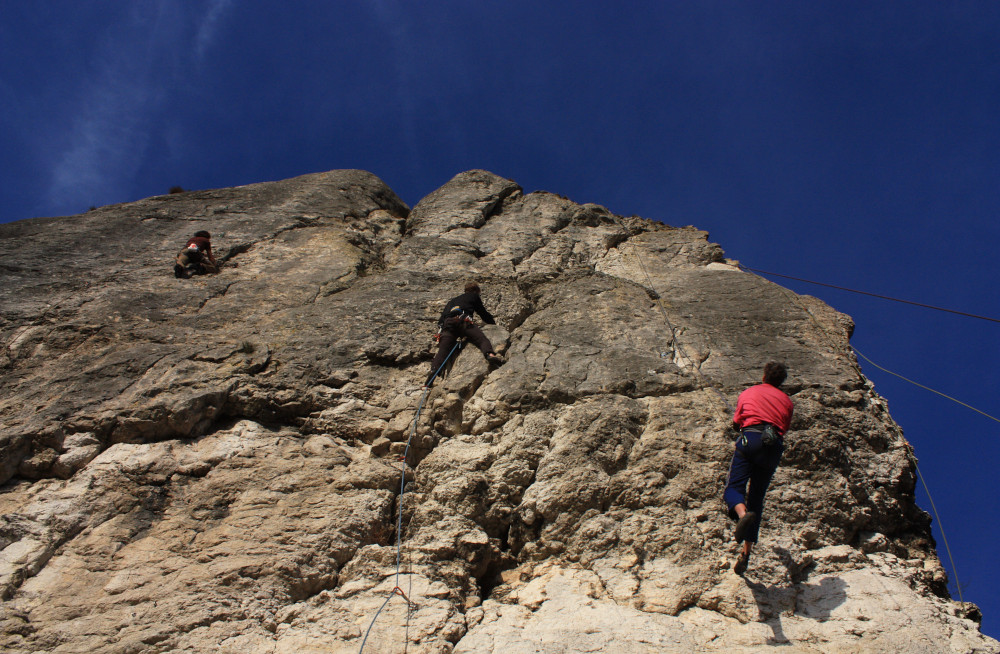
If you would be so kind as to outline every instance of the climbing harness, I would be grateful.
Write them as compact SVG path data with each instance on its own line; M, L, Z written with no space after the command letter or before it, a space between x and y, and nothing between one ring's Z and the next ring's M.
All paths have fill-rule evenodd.
M410 575L409 584L410 593L405 593L400 586L402 546L401 539L403 507L403 498L405 493L407 462L408 454L425 401L431 389L431 385L436 377L440 374L456 351L460 351L464 347L465 338L457 340L445 359L429 379L423 390L411 427L404 452L400 460L402 464L397 523L395 584L389 595L377 611L367 629L358 654L363 652L370 633L376 621L391 599L397 595L403 598L407 603L406 633L404 647L408 641L409 616L416 605L410 598L412 591L412 574Z
M466 327L474 325L473 317L456 305L448 314L444 319L439 327L436 337L439 341L442 330L451 327L457 327L462 324Z
M740 435L737 439L743 447L747 447L749 442L746 436L747 431L753 432L761 434L761 443L763 447L772 447L780 441L781 437L777 430L773 425L766 423L759 423L744 428L740 431Z

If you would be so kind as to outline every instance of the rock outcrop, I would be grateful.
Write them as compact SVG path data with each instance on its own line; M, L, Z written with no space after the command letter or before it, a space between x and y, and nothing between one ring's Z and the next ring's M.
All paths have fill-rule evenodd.
M779 644L795 652L1000 652L1000 643L979 634L975 607L950 600L925 513L914 503L914 464L908 443L851 354L852 320L823 304L741 271L698 229L672 227L541 192L525 195L515 183L483 171L462 173L410 210L380 179L360 171L335 171L273 183L157 197L65 218L28 220L1 226L0 481L0 649L7 652L360 652L413 652L627 652L755 651ZM729 406L771 358L787 362L796 412L784 459L769 493L761 544L744 579L730 570L736 547L720 498L731 452ZM478 280L499 324L485 329L508 363L493 371L475 351L466 351L427 395L416 425L438 312L469 278ZM219 275L176 280L170 271L174 252L198 229L208 229L224 267Z

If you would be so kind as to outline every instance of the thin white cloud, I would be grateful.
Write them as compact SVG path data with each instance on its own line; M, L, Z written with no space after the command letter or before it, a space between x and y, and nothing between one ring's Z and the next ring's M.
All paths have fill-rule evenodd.
M95 56L92 75L82 82L82 90L75 99L64 148L53 164L51 179L43 210L47 212L76 213L90 205L129 199L129 189L145 156L157 118L163 104L163 80L171 74L164 67L176 52L193 52L200 60L213 42L219 22L232 4L232 0L209 0L193 34L183 32L177 14L184 9L174 0L162 0L155 4L134 6L122 14L112 16Z
M199 26L195 38L194 52L197 59L202 60L206 52L214 40L218 23L233 3L233 0L211 0L207 9L203 17L199 22Z
M149 83L150 51L148 44L129 36L151 25L148 17L132 14L126 22L118 23L108 30L96 55L92 76L83 82L83 89L75 101L66 145L54 166L47 201L57 211L77 211L85 209L80 205L100 202L121 192L142 154L148 138L144 128L145 118L156 97L155 87Z
M54 168L48 196L49 203L58 209L79 207L82 203L89 204L104 202L104 198L113 197L123 190L132 167L143 155L148 138L141 125L142 110L148 101L141 89L104 87L104 97L98 98L92 94L83 110L73 121L71 143Z

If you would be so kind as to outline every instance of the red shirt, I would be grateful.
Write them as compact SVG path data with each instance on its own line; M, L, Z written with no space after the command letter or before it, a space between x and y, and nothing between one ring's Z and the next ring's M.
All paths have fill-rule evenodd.
M788 395L775 386L765 383L761 383L745 390L739 396L736 410L733 421L740 429L765 422L774 425L782 435L789 429L793 410L793 404Z

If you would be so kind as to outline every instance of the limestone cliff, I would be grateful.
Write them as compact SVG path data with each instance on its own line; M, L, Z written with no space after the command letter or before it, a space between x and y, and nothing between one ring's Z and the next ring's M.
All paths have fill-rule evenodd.
M950 601L925 514L914 503L914 470L909 446L850 352L851 320L822 304L740 271L702 231L617 215L548 193L524 194L515 183L481 170L463 173L410 209L379 179L362 171L335 171L273 183L157 197L65 218L28 220L0 226L0 385L0 425L0 649L7 652L357 652L371 623L365 652L627 652L755 651L782 644L790 652L1000 652L1000 644L978 633L975 607ZM730 570L736 546L719 498L731 452L729 405L773 357L787 362L796 413L784 459L769 494L761 543L744 580ZM508 363L492 371L475 351L465 351L429 394L407 450L430 359L437 314L468 279L478 280L499 324L485 329ZM208 229L224 267L217 277L173 278L173 253L198 229ZM401 501L403 533L397 555L396 528ZM403 453L407 457L405 493L400 494Z

